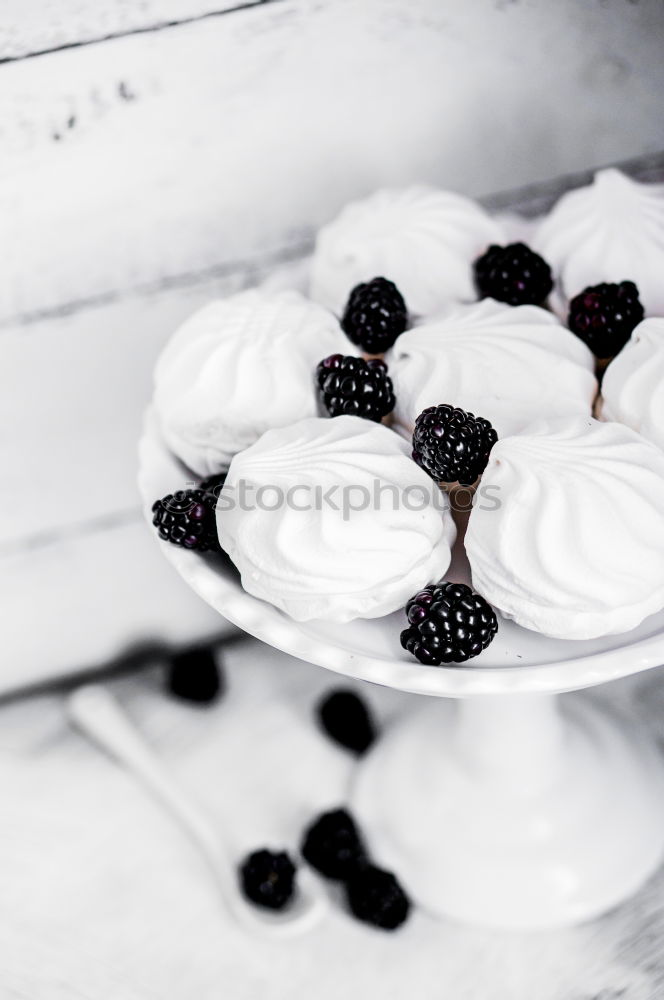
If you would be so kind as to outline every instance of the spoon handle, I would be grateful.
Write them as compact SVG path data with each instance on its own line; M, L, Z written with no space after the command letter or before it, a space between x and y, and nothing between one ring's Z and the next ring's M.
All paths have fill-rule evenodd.
M130 771L181 826L200 850L214 874L224 903L231 916L252 931L274 936L303 934L312 928L327 911L328 901L308 872L301 872L299 882L299 900L290 914L260 913L243 900L233 877L232 863L227 849L210 823L173 780L113 695L103 685L91 684L77 689L68 699L67 706L69 717L88 737Z
M104 686L92 684L81 687L72 694L68 701L68 715L82 731L110 755L127 767L180 824L199 847L219 880L227 885L226 859L220 839L207 821L174 782L112 694Z

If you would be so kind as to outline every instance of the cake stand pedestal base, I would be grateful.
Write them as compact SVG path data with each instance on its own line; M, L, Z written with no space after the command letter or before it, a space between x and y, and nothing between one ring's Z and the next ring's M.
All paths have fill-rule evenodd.
M525 930L570 925L597 916L630 896L657 867L664 852L664 772L657 750L635 722L610 712L585 695L478 695L457 702L435 698L388 729L358 769L350 799L376 862L396 872L415 902L433 914L497 928Z

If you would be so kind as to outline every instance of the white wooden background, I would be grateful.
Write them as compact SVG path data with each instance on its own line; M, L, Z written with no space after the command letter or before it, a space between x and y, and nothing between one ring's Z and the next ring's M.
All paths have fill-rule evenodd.
M179 642L219 629L219 623L163 566L139 518L135 484L135 445L155 355L177 321L212 295L243 286L280 262L306 253L316 227L350 198L385 184L426 180L479 196L663 149L664 5L660 0L247 0L0 0L0 578L4 656L0 682L3 686L98 662L147 637Z

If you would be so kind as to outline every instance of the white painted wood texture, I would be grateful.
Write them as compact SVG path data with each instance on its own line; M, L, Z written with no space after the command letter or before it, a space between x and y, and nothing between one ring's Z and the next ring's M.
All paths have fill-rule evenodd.
M41 54L66 47L101 41L141 31L161 30L191 21L216 16L230 10L262 4L274 0L140 0L64 0L2 0L0 27L0 61L14 60L37 53Z
M171 332L189 313L217 294L225 294L241 286L247 275L238 275L223 281L201 283L194 288L134 297L26 327L10 328L0 335L0 426L12 430L0 436L0 554L12 552L29 542L137 507L136 452L144 410L152 392L152 371L159 351ZM16 484L34 481L37 487L15 503Z
M181 289L128 297L120 301L30 326L8 329L0 335L0 485L0 607L2 611L3 655L0 665L0 692L99 664L119 656L140 642L160 642L176 646L230 631L225 622L194 595L164 561L143 520L136 485L136 450L144 409L151 394L152 368L163 341L185 316L216 294L226 294L261 274L251 271Z
M231 628L193 594L161 556L138 509L93 526L80 525L76 530L30 546L0 559L0 606L2 610L2 656L0 662L0 694L91 669L130 657L151 648L173 649L229 635Z
M63 303L116 293L246 259L263 250L298 244L347 200L383 184L427 180L477 195L662 148L664 141L661 107L664 73L661 49L664 8L660 0L592 2L532 0L528 2L405 0L284 0L204 20L0 65L0 252L5 270L0 290L0 321L59 308Z

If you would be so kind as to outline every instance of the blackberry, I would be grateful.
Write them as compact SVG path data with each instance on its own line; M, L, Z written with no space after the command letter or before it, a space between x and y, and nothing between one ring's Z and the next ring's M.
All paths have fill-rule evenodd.
M220 493L224 486L227 478L227 471L225 471L220 473L210 476L200 482L198 489L213 496L215 501L217 501Z
M394 930L403 924L409 915L411 905L408 897L393 874L372 865L368 865L354 871L346 883L346 895L350 910L359 920L385 930Z
M637 286L631 281L623 281L619 283L602 283L585 289L570 301L568 324L570 330L583 340L598 358L609 358L618 353L628 341L634 328L644 318L644 309L639 299Z
M354 692L347 690L337 690L325 697L318 706L317 713L322 726L326 732L334 741L358 754L364 753L375 739L375 728L365 703Z
M293 896L295 877L295 868L287 853L283 852L276 853L266 849L251 853L241 864L239 872L242 891L247 898L260 906L275 910L283 909Z
M152 507L153 523L162 539L185 548L202 552L211 551L220 552L220 547L217 534L215 513L216 499L213 495L200 489L178 491L155 502Z
M488 297L514 306L526 304L540 305L545 302L553 286L551 270L546 261L522 242L518 242L505 246L491 245L486 252L475 261L474 268L476 287L481 298Z
M331 879L346 880L360 867L367 863L366 853L360 835L352 818L346 810L338 809L322 814L305 832L301 852L306 861L320 873Z
M458 483L464 486L471 486L482 473L486 467L491 449L497 440L497 434L489 421L448 404L427 407L416 419L413 436L413 459L437 482Z
M170 693L179 699L198 704L212 703L219 695L222 689L221 675L216 662L212 648L208 646L200 646L182 652L173 656L170 662L167 675L167 686Z
M392 346L398 337L407 328L408 316L404 299L394 283L383 277L377 277L368 282L359 284L351 291L340 325L351 341L368 354L381 354Z
M326 358L318 364L316 371L316 379L322 404L331 417L346 414L355 415L379 422L394 409L395 401L392 382L387 373L387 365L380 359L365 360L361 358L336 354Z
M410 625L401 634L401 645L422 663L436 667L444 663L460 663L476 656L491 643L498 630L497 618L491 606L481 597L464 584L444 583L429 586L409 600L406 606L406 614Z

